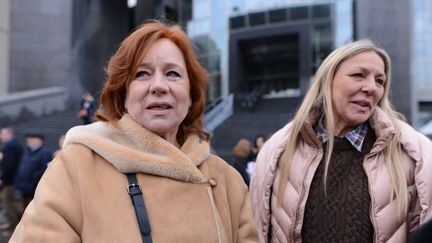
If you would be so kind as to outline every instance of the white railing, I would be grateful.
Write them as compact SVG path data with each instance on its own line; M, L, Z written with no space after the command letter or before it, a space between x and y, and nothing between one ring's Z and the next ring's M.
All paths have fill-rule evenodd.
M66 88L62 87L48 87L50 88L45 88L20 92L13 93L6 95L0 96L0 120L4 120L15 121L20 118L23 112L31 113L29 114L34 117L39 117L56 112L66 110L66 103L68 98L68 94Z
M234 98L233 94L230 94L219 102L213 107L204 114L204 120L205 126L207 130L211 135L215 129L233 114L233 104Z

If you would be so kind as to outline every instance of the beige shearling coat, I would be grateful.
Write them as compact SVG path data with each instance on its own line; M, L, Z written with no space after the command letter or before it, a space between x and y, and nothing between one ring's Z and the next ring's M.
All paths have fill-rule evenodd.
M371 151L364 159L363 166L368 177L371 200L370 213L371 220L374 227L374 242L405 243L412 232L420 225L432 219L432 142L407 124L400 121L401 135L402 161L409 193L409 208L407 218L398 217L396 200L391 200L390 195L392 188L387 167L384 160L385 146L391 136L395 134L395 129L391 124L385 113L378 107L369 120L370 124L376 135L377 139ZM277 206L276 202L280 172L280 164L285 158L285 150L287 142L290 138L290 131L291 123L280 130L267 141L259 154L255 165L250 187L255 220L257 224L260 242L302 242L301 233L305 208L310 186L315 172L323 156L323 149L317 137L310 124L315 124L316 120L312 120L306 124L301 132L301 138L299 146L294 155L290 169L289 176L281 207Z
M223 160L209 153L209 144L195 136L190 136L180 150L165 140L143 128L127 115L114 124L99 122L89 125L72 128L66 135L65 147L50 165L41 180L36 191L35 197L26 210L10 241L14 242L120 242L137 243L142 241L133 205L127 190L128 181L125 173L137 173L137 178L142 190L149 217L153 242L257 242L257 235L252 216L252 210L248 191L240 175Z

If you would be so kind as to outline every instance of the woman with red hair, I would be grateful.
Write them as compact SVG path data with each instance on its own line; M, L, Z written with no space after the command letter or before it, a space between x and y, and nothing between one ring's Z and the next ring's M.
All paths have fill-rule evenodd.
M257 242L257 234L253 221L249 194L241 176L222 159L210 154L208 135L203 129L202 118L205 105L205 91L208 79L206 70L201 66L194 55L187 35L177 27L166 25L156 21L149 21L140 27L124 40L108 64L106 83L102 91L99 108L96 113L97 122L89 125L74 127L67 133L63 149L55 158L38 186L34 200L26 210L12 237L11 242L56 242L60 240L68 242Z

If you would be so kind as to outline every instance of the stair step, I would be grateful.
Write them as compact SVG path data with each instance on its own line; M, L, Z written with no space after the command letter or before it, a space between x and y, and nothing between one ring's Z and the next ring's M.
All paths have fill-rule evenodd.
M294 114L301 101L301 98L297 97L295 98L265 99L260 101L252 111L246 109L242 109L237 106L236 107L233 115L217 128L215 130L211 139L211 146L219 156L228 161L233 159L231 151L238 139L243 138L247 138L252 142L256 135L263 135L268 137L288 123Z
M44 142L45 146L52 152L58 149L58 138L62 135L66 133L71 127L82 124L81 120L76 117L76 110L68 110L53 114L37 119L23 122L11 126L14 128L15 136L20 143L24 146L25 144L25 135L29 133L37 133L42 135L45 137Z

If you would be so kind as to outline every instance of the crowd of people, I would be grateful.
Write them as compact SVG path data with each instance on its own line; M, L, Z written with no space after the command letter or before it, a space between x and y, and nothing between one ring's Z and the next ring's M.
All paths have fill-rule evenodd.
M196 58L189 38L180 28L152 20L145 23L124 39L108 63L106 81L101 93L99 106L93 114L97 122L83 120L84 125L71 128L61 142L63 148L53 157L43 146L43 135L27 134L27 148L23 149L13 137L12 128L2 128L1 135L3 156L1 166L2 200L9 222L1 228L16 227L10 242L57 242L61 239L67 242L409 242L431 242L432 208L432 142L404 121L389 101L391 65L388 54L369 40L356 41L336 49L323 62L314 76L314 80L292 121L272 135L259 135L252 141L240 137L232 151L235 160L227 162L210 152L209 135L202 125L208 74ZM14 203L14 190L19 190L23 198L24 214Z
M8 222L0 223L0 230L4 231L9 230L13 230L18 223L24 210L33 198L37 185L52 158L52 154L44 145L44 135L33 133L25 135L26 145L22 146L17 140L14 135L14 130L10 127L0 128L0 141L2 145L1 153L2 157L0 165L1 176L0 174L1 197L3 208L3 212ZM20 198L16 197L18 191Z

